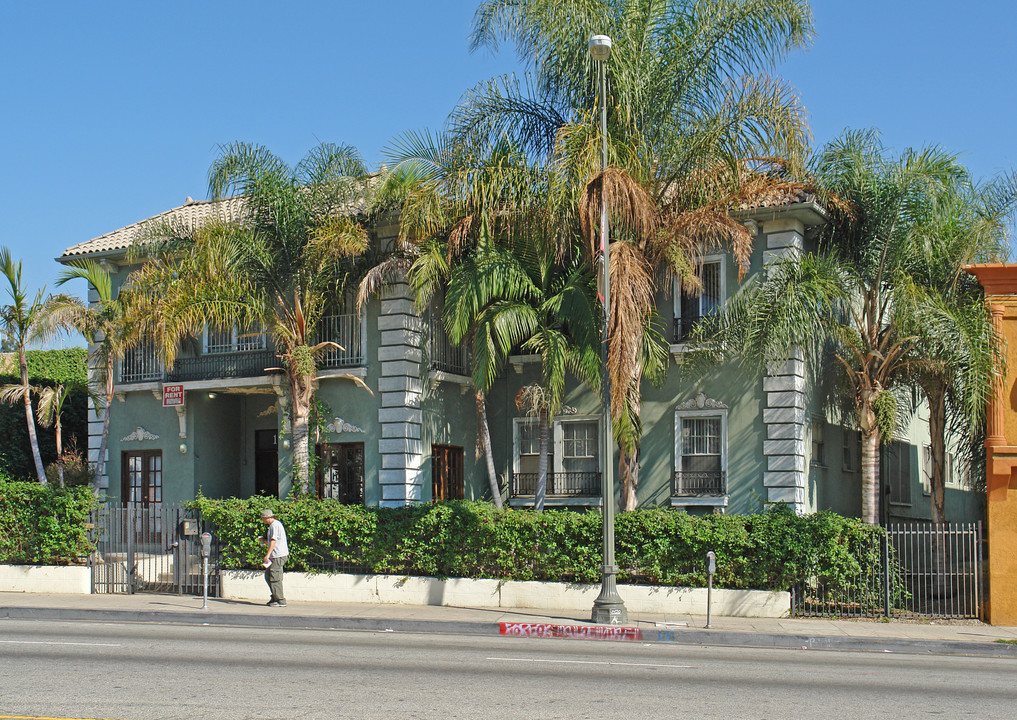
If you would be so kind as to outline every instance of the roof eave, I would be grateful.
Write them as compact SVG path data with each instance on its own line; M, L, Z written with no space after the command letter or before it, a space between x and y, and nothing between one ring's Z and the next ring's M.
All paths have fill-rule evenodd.
M732 211L731 215L738 219L762 221L780 218L791 218L799 220L807 227L817 226L825 224L829 218L829 212L814 200L804 202L773 206L743 209Z

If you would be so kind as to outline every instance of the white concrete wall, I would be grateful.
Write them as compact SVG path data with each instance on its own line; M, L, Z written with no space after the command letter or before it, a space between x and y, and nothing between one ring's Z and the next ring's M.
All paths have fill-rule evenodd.
M0 565L0 592L20 592L74 594L91 594L90 572L88 567L78 566L36 566Z
M600 589L599 585L462 579L456 578L443 581L432 578L416 577L346 575L311 575L303 573L286 573L284 583L287 600L300 601L484 607L582 611L591 609ZM705 615L707 591L702 588L687 588L619 585L618 591L630 613L687 614ZM714 589L712 599L712 614L719 616L748 617L784 617L790 613L790 594L786 592ZM222 596L227 599L260 601L268 599L268 591L262 573L250 571L222 571Z

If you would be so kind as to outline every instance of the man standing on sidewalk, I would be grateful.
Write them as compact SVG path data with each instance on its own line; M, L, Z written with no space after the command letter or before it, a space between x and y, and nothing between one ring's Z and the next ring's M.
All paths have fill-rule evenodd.
M280 521L274 517L274 512L270 509L261 510L261 521L268 526L265 536L260 539L262 543L267 544L267 548L263 563L265 570L265 578L270 590L271 596L267 605L271 607L282 607L286 605L283 589L283 568L288 552L287 538L284 527Z

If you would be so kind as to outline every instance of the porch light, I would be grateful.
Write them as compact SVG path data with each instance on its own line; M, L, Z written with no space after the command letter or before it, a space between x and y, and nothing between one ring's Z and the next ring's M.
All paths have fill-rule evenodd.
M188 450L186 443L181 443L179 446L179 452L182 454L186 454Z

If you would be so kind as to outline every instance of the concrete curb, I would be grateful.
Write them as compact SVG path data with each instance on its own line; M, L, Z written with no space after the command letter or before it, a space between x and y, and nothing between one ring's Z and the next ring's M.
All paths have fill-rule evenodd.
M213 613L197 610L192 612L18 607L0 607L0 618L100 622L121 622L209 626L341 630L472 635L500 635L501 628L498 622L485 622L288 615L285 610L273 614ZM678 627L639 628L640 638L627 640L645 643L778 649L801 649L968 656L1017 659L1017 645L1003 643L846 636L827 636L733 631ZM522 623L526 625L557 628L594 627L596 626L561 623Z

